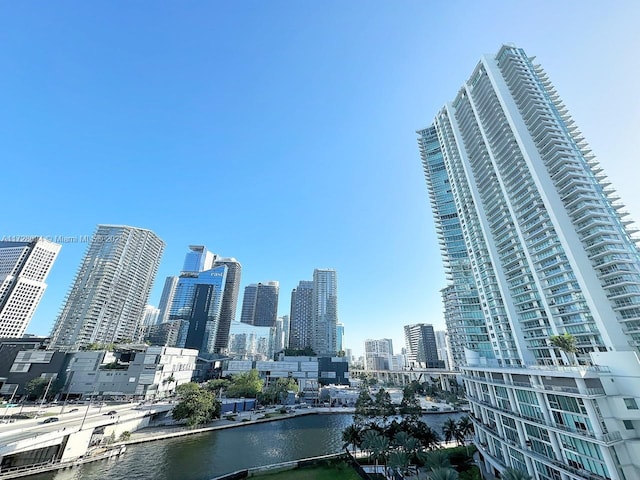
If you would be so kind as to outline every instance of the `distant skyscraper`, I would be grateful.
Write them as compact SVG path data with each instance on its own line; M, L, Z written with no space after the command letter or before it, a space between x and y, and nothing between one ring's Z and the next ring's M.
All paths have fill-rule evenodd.
M214 262L215 267L223 265L227 267L227 273L222 302L220 316L216 333L214 349L215 353L222 353L227 349L229 338L229 330L232 321L235 321L236 311L240 287L242 266L235 258L222 258L218 257Z
M364 344L365 350L365 370L388 370L392 368L393 347L391 339L381 339L377 340L373 339L367 339Z
M289 347L295 349L303 349L312 345L313 321L313 281L300 281L298 287L294 288L291 295L290 316L290 328Z
M216 335L220 321L228 271L226 264L213 264L216 257L203 246L189 246L190 251L186 256L183 268L174 291L173 297L169 311L169 323L179 322L179 331L176 343L176 347L196 349L202 354L210 354L215 353Z
M444 362L439 360L434 329L432 324L416 324L404 326L405 336L405 341L407 349L407 359L410 366L425 368L444 368Z
M49 272L62 246L44 239L36 237L30 241L22 242L0 241L0 337L22 337L47 287L45 282Z
M94 235L60 314L53 329L51 345L56 348L75 349L94 343L109 344L135 339L164 248L164 243L150 230L126 226L110 225L99 225Z
M335 270L327 269L315 269L313 276L313 315L312 342L311 346L316 353L320 355L334 355L337 353L336 330L338 321L337 310L337 278Z
M169 316L171 305L172 304L179 278L178 276L170 276L166 278L164 286L159 304L159 308L158 323L165 323L169 321Z
M336 328L336 351L339 352L344 351L343 345L344 331L344 324L342 323L337 323Z
M495 474L509 467L528 472L535 479L598 479L627 480L640 478L640 457L636 448L640 434L640 254L621 203L542 68L520 48L505 44L496 55L484 55L451 103L445 104L429 127L419 132L420 151L449 285L443 294L447 327L470 404L476 443L485 468Z
M266 326L270 327L274 326L277 318L277 314L279 290L279 282L275 281L270 281L256 284L251 284L245 287L241 316L241 322L256 326Z
M144 309L143 314L142 324L145 326L149 326L158 323L159 309L154 306L150 305L146 305Z
M444 362L445 368L450 369L452 363L450 358L449 351L447 336L447 332L443 330L435 331L435 336L436 344L438 359Z
M207 250L206 246L200 245L190 245L188 249L192 250L188 253L187 252L181 274L198 273L211 269L216 258L215 254Z

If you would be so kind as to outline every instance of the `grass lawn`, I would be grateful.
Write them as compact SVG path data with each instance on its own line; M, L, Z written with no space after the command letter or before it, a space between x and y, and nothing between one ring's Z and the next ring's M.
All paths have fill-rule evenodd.
M267 480L356 480L360 480L359 476L350 466L345 463L332 465L308 467L268 474L252 477Z

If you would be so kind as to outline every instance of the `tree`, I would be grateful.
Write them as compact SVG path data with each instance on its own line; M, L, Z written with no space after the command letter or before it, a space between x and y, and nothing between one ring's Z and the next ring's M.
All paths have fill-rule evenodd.
M261 397L263 403L282 403L284 402L289 391L297 392L299 388L297 382L294 378L290 378L279 378L263 390Z
M47 398L50 399L54 397L62 388L61 382L58 380L53 381L43 377L36 377L31 380L25 385L25 389L27 396L30 400L35 400L41 397L46 393Z
M253 369L248 372L246 372L232 376L230 385L227 390L227 396L235 398L243 397L250 398L256 398L257 396L262 390L264 382L260 377L256 369Z
M375 416L382 418L383 424L387 422L388 418L396 413L395 408L392 403L390 394L384 388L380 388L376 394L373 402L374 406Z
M388 467L393 471L400 473L401 475L408 473L408 469L410 464L410 456L406 452L402 451L394 451L389 454L388 461Z
M553 335L548 338L552 346L559 349L564 352L567 356L571 364L576 364L576 355L577 350L576 345L576 340L574 336L568 333L565 333L561 335Z
M415 389L410 386L406 386L403 390L403 397L400 404L399 413L402 415L408 415L418 417L422 410L420 404L418 400L415 396Z
M418 452L417 457L421 464L425 466L428 470L432 470L442 468L451 468L451 464L449 459L449 455L445 451L441 450L435 450L426 452L422 451Z
M458 420L457 427L458 433L458 437L461 441L465 446L467 438L473 434L474 430L473 424L471 420L470 420L468 416L464 416Z
M355 453L357 447L361 444L362 440L361 435L362 433L360 428L357 425L353 424L345 428L342 433L342 439L344 443L343 448L348 448L349 446L353 446L353 452Z
M191 382L189 383L180 385L177 389L177 394L181 397L181 401L172 409L172 415L175 420L186 420L187 426L195 426L208 423L214 418L220 417L220 404L209 390L201 388L195 383Z
M371 412L373 408L373 400L369 392L368 387L363 384L361 386L359 394L355 404L354 423L361 426L364 424L365 419L369 418L372 414Z
M442 432L445 438L445 442L449 442L454 439L458 439L457 432L458 434L458 427L456 421L452 418L448 418L444 423L442 427Z
M457 471L451 468L438 468L431 470L427 475L428 480L458 480L459 476Z
M378 461L386 459L390 445L389 439L374 430L371 429L364 432L362 438L362 448L369 451L371 456L375 460L376 473L378 469Z
M501 474L502 480L533 480L533 477L527 473L510 467L504 470Z
M226 379L213 379L215 380L210 380L205 384L205 388L215 394L213 395L219 396L222 391L226 391L229 387L231 385L231 381Z

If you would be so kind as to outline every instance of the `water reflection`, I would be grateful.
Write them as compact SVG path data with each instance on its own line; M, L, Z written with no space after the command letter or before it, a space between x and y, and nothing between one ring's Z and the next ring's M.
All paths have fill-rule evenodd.
M310 415L266 423L249 425L228 429L130 446L121 458L84 465L79 468L30 477L35 480L175 480L207 480L220 475L242 469L339 452L343 443L341 437L343 429L352 423L352 414L331 414L327 415ZM460 418L459 414L425 415L424 420L440 434L443 422L449 417Z

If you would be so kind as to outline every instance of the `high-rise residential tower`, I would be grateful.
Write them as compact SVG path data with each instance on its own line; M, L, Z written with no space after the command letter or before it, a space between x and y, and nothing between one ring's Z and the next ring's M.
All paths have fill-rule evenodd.
M542 68L520 48L505 44L496 55L484 55L453 101L442 108L430 127L418 132L421 156L449 284L443 292L446 320L455 362L462 371L475 429L475 441L487 469L500 471L509 466L545 480L611 479L616 480L640 478L640 358L640 253L631 236L621 204ZM566 346L558 346L561 335Z
M434 329L432 324L418 324L408 325L404 326L405 339L405 343L407 350L407 357L408 365L423 368L444 368L444 361L439 360Z
M127 226L113 225L99 225L92 239L61 312L52 331L52 347L64 349L77 349L93 343L105 344L134 340L153 284L164 247L164 243L156 234L149 230Z
M365 355L365 370L390 370L393 365L393 348L391 339L368 339L364 341Z
M336 330L338 321L337 308L337 280L336 271L331 269L315 269L313 275L313 297L312 302L313 313L311 345L312 349L319 355L334 355L337 353Z
M241 316L241 322L256 326L266 326L270 327L274 326L277 318L277 314L279 291L279 281L269 281L256 284L251 284L245 287Z
M311 346L311 341L313 325L313 281L300 281L297 287L292 290L290 310L290 326L289 347L295 349L303 349Z
M0 241L0 337L22 337L42 297L47 286L45 282L51 268L62 246L40 237L35 237L29 241Z
M227 272L221 307L220 316L216 332L214 348L215 353L223 353L227 348L229 340L229 334L231 322L235 320L238 299L241 279L241 264L234 258L223 258L217 257L214 262L214 266L227 266Z
M179 280L179 276L168 276L165 281L160 300L159 305L159 310L158 319L157 323L161 324L169 321L169 315L171 306L175 293L176 288Z
M336 271L331 269L314 269L313 281L300 281L298 287L292 290L291 303L291 315L290 338L289 343L291 348L303 349L310 346L317 355L336 355L338 351L338 339L337 292L337 282Z

